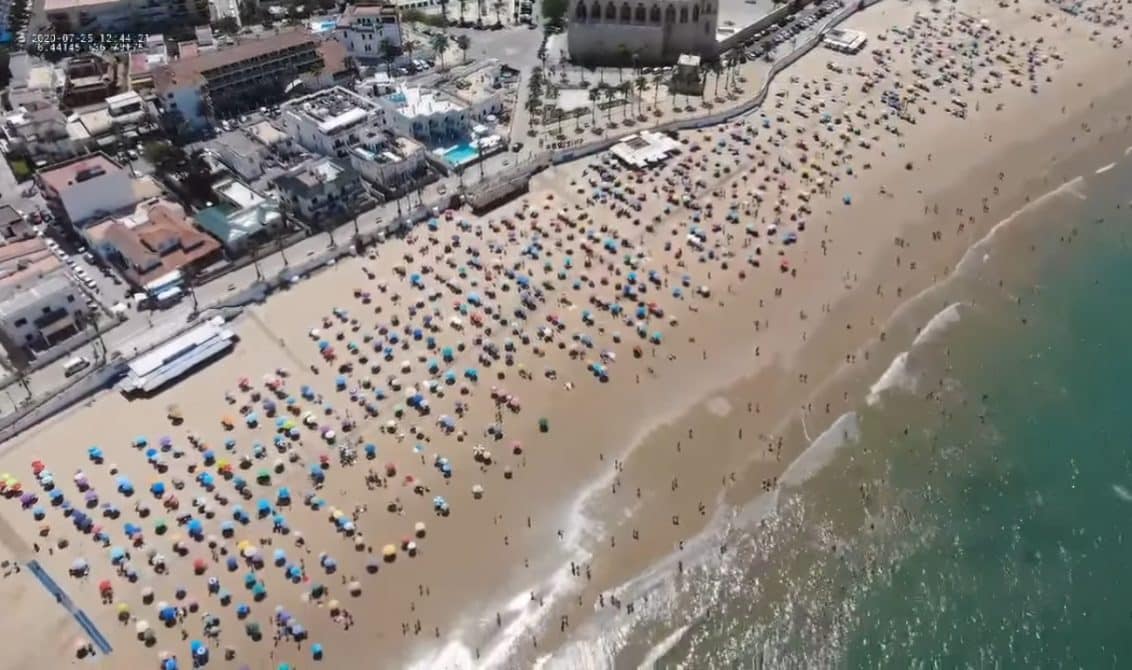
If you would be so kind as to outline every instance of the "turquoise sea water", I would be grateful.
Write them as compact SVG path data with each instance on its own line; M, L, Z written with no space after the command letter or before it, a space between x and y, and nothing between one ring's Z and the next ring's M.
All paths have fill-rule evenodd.
M628 587L624 596L640 602L637 620L623 626L610 619L574 658L614 658L614 666L645 664L660 667L915 668L1132 667L1132 580L1124 578L1132 539L1132 237L1132 207L1127 198L1132 168L1125 165L1030 206L969 253L956 275L911 305L903 316L904 355L880 361L864 382L859 404L816 441L776 494L753 501L700 545L701 560L676 579L666 567Z

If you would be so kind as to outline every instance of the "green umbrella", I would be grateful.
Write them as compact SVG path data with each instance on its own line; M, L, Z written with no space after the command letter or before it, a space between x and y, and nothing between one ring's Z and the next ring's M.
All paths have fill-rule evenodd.
M549 428L549 422L547 418L541 417L538 422L540 432L548 432Z

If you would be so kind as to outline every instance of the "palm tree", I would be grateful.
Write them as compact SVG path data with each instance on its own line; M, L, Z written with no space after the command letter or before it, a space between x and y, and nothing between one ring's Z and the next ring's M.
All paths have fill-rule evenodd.
M430 37L430 45L434 51L438 56L441 66L443 70L445 61L444 55L450 43L450 37L445 33L436 33Z
M403 52L411 59L414 51L416 49L419 47L419 43L412 39L404 40L401 47Z
M604 96L608 104L607 109L607 121L611 123L612 121L612 110L613 106L612 103L616 96L617 90L613 87L607 87L603 89Z
M663 73L659 73L654 76L652 83L654 91L654 99L653 106L654 110L657 108L659 91L660 86L663 82Z
M258 245L255 245L250 248L252 262L256 275L257 281L262 281L263 277L262 270L259 261L259 254Z
M643 76L638 76L636 79L636 86L637 94L638 116L643 118L643 111L642 107L643 103L643 93L648 87L648 80Z
M544 89L544 106L549 108L551 101L556 100L559 93L559 89L553 82L547 82ZM556 106L554 107L558 128L558 134L561 135L561 128L562 116L561 109Z
M459 14L459 20L460 24L463 24L465 19L465 10L469 0L458 0Z
M602 95L602 89L600 86L596 86L588 90L588 97L592 104L592 123L596 128L596 114L598 103Z
M184 283L189 292L190 297L192 301L192 311L191 316L194 317L199 313L199 305L198 300L193 283L195 279L195 272L189 270L184 273Z
M503 7L503 2L500 0L494 0L492 4L493 12L494 10L496 20L496 24L501 24L500 13Z
M633 82L629 81L622 84L617 88L624 97L624 104L622 105L623 115L623 120L627 119L628 115L632 108L632 100Z
M471 45L471 40L469 36L465 34L460 34L455 39L456 46L462 51L464 64L468 62L467 53Z
M718 62L714 62L709 65L710 70L715 76L714 98L719 99L719 87L722 70L722 65Z
M382 39L379 47L381 60L386 64L387 70L387 74L391 74L392 64L395 62L398 55L398 50L396 45L388 39Z
M440 8L441 6L442 22L442 26L448 26L448 21L447 8L449 0L439 0Z
M640 76L640 50L634 50L631 54L631 58L633 66L634 76Z
M617 44L619 83L623 83L624 79L623 76L623 64L630 60L630 49L623 43Z

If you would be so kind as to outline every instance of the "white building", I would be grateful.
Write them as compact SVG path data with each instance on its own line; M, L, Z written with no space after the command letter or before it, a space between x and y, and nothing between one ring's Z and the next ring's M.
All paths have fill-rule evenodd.
M674 63L683 52L708 57L715 56L718 15L718 0L570 0L567 41L570 57L574 62L589 64L632 64L643 64Z
M4 286L0 293L0 337L8 350L21 349L25 352L45 351L58 342L76 333L83 326L80 313L86 310L84 297L80 290L62 273L54 273L28 286Z
M282 106L281 121L285 130L297 144L310 151L327 157L344 158L352 147L358 145L362 138L385 129L387 125L386 114L382 107L374 101L342 87L335 87L289 101Z
M137 125L145 121L148 115L145 100L135 91L129 91L106 98L107 109L114 125L121 126Z
M349 56L362 63L372 63L381 61L385 58L382 44L386 41L400 52L402 44L402 33L397 9L392 6L360 6L352 5L347 7L338 20L334 32L336 39L345 45Z
M129 173L102 154L95 154L48 168L38 173L36 179L47 203L57 217L78 228L91 221L134 206L141 201L159 194L161 189L150 179L133 179Z
M503 110L502 98L498 93L471 100L435 89L402 86L398 91L379 100L389 113L390 126L399 134L412 137L428 144L444 143L469 137L473 126L484 121L489 121L490 116L501 114Z
M431 180L432 176L423 145L408 138L395 136L390 133L382 133L364 139L362 143L352 148L349 155L350 164L364 179L373 184L387 196L396 197L413 188L416 184Z
M341 162L326 157L312 162L299 166L274 180L289 210L296 216L320 228L337 222L362 210L369 201L357 171Z
M239 4L239 0L209 0L209 6L210 22L215 23L224 18L230 18L235 20L237 25L242 26L242 22L240 17Z

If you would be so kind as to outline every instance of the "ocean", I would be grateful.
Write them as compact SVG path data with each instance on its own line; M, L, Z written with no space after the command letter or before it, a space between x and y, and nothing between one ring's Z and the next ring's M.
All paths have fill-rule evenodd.
M781 478L778 489L727 513L682 554L683 571L677 575L671 558L622 588L622 599L638 603L635 617L603 615L547 664L561 667L774 668L1129 667L1132 663L1132 580L1122 579L1132 516L1132 436L1127 385L1132 376L1132 211L1127 188L1132 172L1127 161L1100 174L1092 172L1031 204L998 226L966 255L955 274L901 309L888 343L895 351L862 378L858 403L821 434Z

